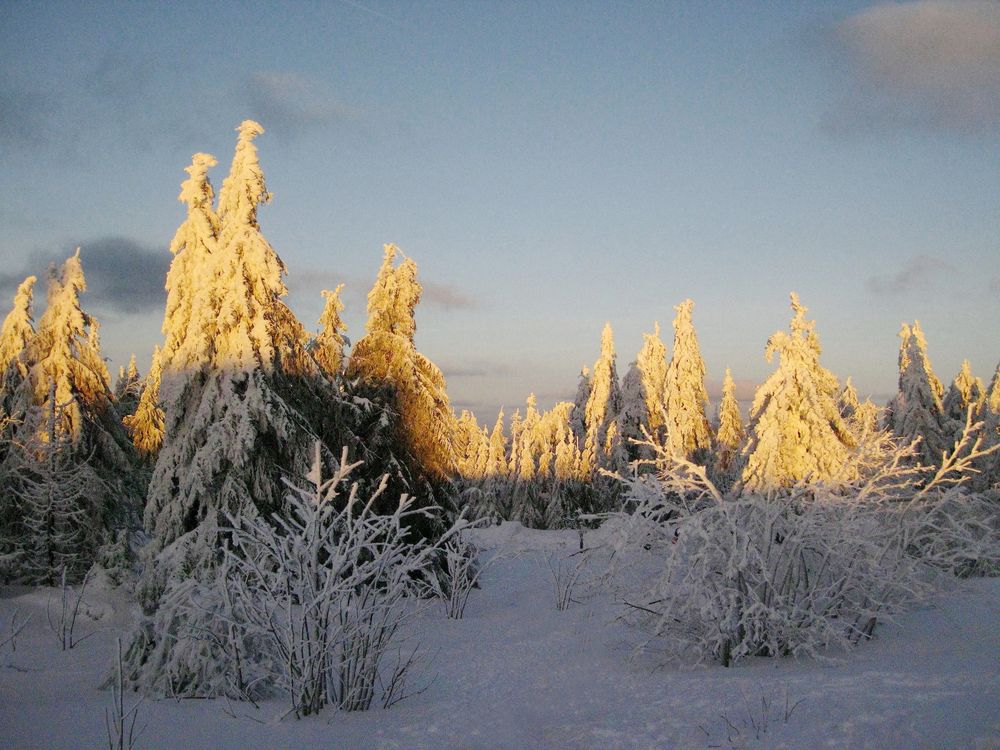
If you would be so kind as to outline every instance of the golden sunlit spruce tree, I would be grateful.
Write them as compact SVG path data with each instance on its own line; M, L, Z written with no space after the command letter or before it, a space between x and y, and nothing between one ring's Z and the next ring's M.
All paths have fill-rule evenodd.
M46 307L24 357L30 365L13 398L13 411L20 418L15 434L15 448L8 456L13 494L17 495L24 531L23 554L18 565L23 580L55 582L64 568L70 580L80 576L96 558L100 545L111 541L117 530L134 524L137 518L142 489L134 482L134 453L116 411L110 387L110 378L100 350L97 321L81 309L79 297L86 287L79 250L64 263L59 272L51 270Z
M313 340L311 347L312 355L324 373L331 378L338 378L342 372L344 363L344 349L348 342L346 335L347 327L341 316L344 306L340 295L345 285L340 284L333 291L325 290L321 293L325 300L324 308L319 321L320 332Z
M34 334L34 324L31 310L34 286L37 280L35 276L28 276L17 288L11 309L0 328L0 408L5 416L10 416L11 399L20 382L27 376L29 364L25 359L28 346Z
M703 462L711 448L712 435L706 412L708 401L705 379L706 369L701 354L691 316L694 302L688 298L674 308L677 314L673 321L674 337L672 356L666 374L664 390L664 401L666 416L666 448L670 454Z
M193 588L212 584L233 518L262 518L267 525L287 512L287 480L311 476L315 450L326 469L336 470L342 447L363 464L353 475L361 492L373 492L385 473L389 483L379 502L397 508L401 488L425 502L426 494L411 481L412 456L394 454L399 423L392 408L366 397L337 373L324 371L310 350L311 337L284 302L286 266L261 232L257 208L270 200L254 142L264 129L250 119L240 124L233 161L213 213L205 168L215 160L196 154L180 199L188 204L188 218L179 232L168 287L164 348L155 363L161 365L159 397L163 412L163 439L153 466L144 521L150 538L139 593L145 614L125 655L132 681L158 694L210 695L219 685L220 645L188 636L183 606ZM420 297L411 265L394 274L395 302L410 313L409 334L412 341L412 307ZM440 530L438 519L414 513L406 525L424 535ZM426 375L434 377L424 361L418 360Z
M961 368L948 389L942 401L942 407L946 418L954 423L956 431L960 432L965 423L968 409L972 406L974 419L979 419L986 394L986 390L981 379L972 374L970 361L966 358L962 363Z
M140 456L147 460L153 459L161 446L164 432L164 412L158 403L161 383L161 364L160 347L155 346L151 360L151 369L144 380L134 411L123 416L123 423L129 431L134 444Z
M664 401L667 370L666 349L660 337L660 323L654 323L654 333L643 333L643 344L622 382L623 407L618 421L625 449L630 461L653 458L655 452L647 446L639 444L651 439L655 445L662 445L664 440L666 417Z
M735 395L735 383L728 367L723 380L722 395L718 410L718 426L715 437L715 455L713 469L715 483L725 492L738 475L740 465L739 460L741 451L746 435L738 402Z
M165 414L163 442L156 459L145 514L151 564L143 588L144 606L153 611L168 577L180 571L205 570L217 560L219 530L225 514L260 512L266 515L280 508L285 492L281 477L307 475L316 434L309 419L330 405L333 393L306 349L308 334L283 301L285 265L261 232L257 217L259 204L270 201L253 141L264 129L249 119L241 124L231 170L220 191L217 218L211 213L211 192L204 171L215 159L197 154L181 193L190 211L175 240L164 329L166 338L159 360L163 368L160 392Z
M855 442L837 407L839 384L836 377L819 364L821 349L814 321L806 321L807 308L801 305L797 294L790 295L793 314L789 332L777 331L768 341L765 352L768 361L778 353L779 367L756 391L750 414L749 439L743 453L745 463L742 474L743 490L751 492L768 492L780 490L801 481L822 482L839 479Z
M481 462L483 455L483 445L486 440L474 414L468 410L463 409L456 423L454 444L457 472L461 478L475 481L482 478L482 469Z
M543 524L546 501L545 495L547 484L544 475L539 472L539 460L546 447L542 416L538 411L536 397L532 392L527 399L524 419L520 423L516 433L512 422L511 451L511 476L514 490L512 518L531 528L538 528Z
M504 411L502 407L498 413L497 418L489 435L488 444L488 458L486 466L485 475L495 481L505 480L508 474L506 457L507 447L507 438L504 431Z
M622 396L616 368L616 358L612 327L607 322L601 336L601 355L594 365L590 382L590 388L584 413L585 435L583 452L584 471L591 474L602 468L615 473L623 468L624 458L616 420L622 408Z
M986 390L982 410L984 447L988 448L1000 443L1000 364L998 364L994 372L989 386ZM978 487L983 489L990 488L1000 491L1000 450L982 460L978 468L981 474L975 480Z
M657 321L654 325L654 333L643 333L643 345L637 354L636 363L641 375L641 382L651 436L657 444L662 444L666 422L666 409L664 401L666 388L668 363L666 357L666 348L660 337L660 326Z
M570 421L573 404L567 401L558 403L550 410L541 415L535 433L539 454L537 480L541 489L538 499L540 513L539 524L542 528L561 528L571 521L573 511L582 506L581 499L586 493L579 474L580 452L573 437Z
M27 357L29 345L34 334L34 324L31 308L33 289L37 277L29 276L18 287L14 297L12 307L0 327L0 576L15 563L20 553L21 519L9 479L11 468L8 457L19 416L12 414L15 394L21 382L26 378L30 365Z
M841 415L845 420L857 443L878 429L879 408L868 399L863 402L859 400L857 392L850 377L848 377L838 399L838 405Z
M541 415L537 408L537 400L535 394L531 392L526 401L525 416L521 424L519 439L519 446L517 464L512 470L522 482L529 482L535 478L538 473L538 463L539 457L544 447L541 430Z
M182 183L178 200L187 205L187 216L171 240L170 249L173 256L166 280L167 299L162 329L165 339L163 346L155 349L146 381L136 410L124 420L141 455L154 457L162 444L165 427L164 402L169 401L183 402L191 373L201 372L210 363L215 325L209 314L216 309L213 297L215 290L214 275L219 269L214 260L220 224L213 207L214 191L207 175L209 169L218 163L211 154L195 153L186 171L190 177ZM163 381L164 370L167 374L166 385Z
M399 416L399 427L403 442L430 478L441 479L451 476L455 469L454 440L455 420L446 391L445 379L437 366L417 351L414 342L416 328L414 312L423 291L417 280L417 266L408 257L396 268L394 262L399 249L389 243L385 247L383 262L368 298L368 318L365 335L354 346L347 368L348 376L372 387L388 389Z
M952 447L950 423L944 413L942 404L943 386L934 373L927 355L927 343L919 322L915 321L912 326L903 323L900 331L899 374L898 392L888 408L887 425L893 433L908 443L918 439L917 457L922 464L931 466L939 463L945 450Z
M518 475L517 471L521 446L522 420L519 407L512 414L510 422L510 427L509 454L507 458L507 472L512 484L516 484L518 480Z

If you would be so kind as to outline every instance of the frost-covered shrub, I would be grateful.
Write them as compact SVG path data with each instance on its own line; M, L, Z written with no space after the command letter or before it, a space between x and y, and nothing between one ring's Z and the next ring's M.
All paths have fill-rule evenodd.
M440 552L444 568L432 570L428 576L431 590L442 602L446 615L450 619L462 619L472 590L479 587L479 579L486 570L498 561L499 557L495 555L483 564L478 559L478 550L465 533L457 533L446 542ZM477 525L482 526L478 524L470 524L467 528Z
M378 491L362 504L357 498L357 484L343 492L353 466L346 462L346 452L334 476L325 480L320 475L321 462L317 453L308 491L294 488L287 498L288 513L271 521L258 517L230 517L232 537L220 578L233 600L232 623L269 658L255 663L268 666L261 678L288 693L295 714L313 714L330 702L345 710L367 710L384 685L397 683L399 675L384 675L384 658L400 645L400 629L414 610L410 598L446 537L435 545L424 539L410 537L406 523L409 516L432 513L430 509L414 509L412 497L402 496L393 514L380 515L372 512Z
M323 479L318 445L307 490L291 486L284 512L267 518L253 512L227 516L226 547L213 584L200 583L194 578L169 584L153 621L139 682L156 694L234 695L252 699L276 690L288 696L291 711L298 716L314 714L330 703L344 710L367 710L377 697L387 706L399 699L415 655L402 653L403 625L421 605L413 595L427 592L428 569L464 525L462 520L435 543L412 532L409 522L417 515L432 515L434 508L414 508L414 499L404 494L393 511L384 515L374 511L385 484L364 501L358 498L358 484L346 485L357 464L347 463L346 449L332 478Z
M971 463L982 453L972 435L977 427L970 424L940 468L914 467L910 461L915 446L899 446L880 434L862 451L847 475L860 478L840 485L800 484L783 492L722 495L706 477L705 469L660 451L658 475L634 475L627 479L631 514L623 514L614 545L616 565L629 620L643 628L673 658L712 659L727 665L749 656L821 656L830 647L848 647L872 635L877 623L929 596L954 573L967 574L997 569L1000 558L1000 524L996 505L959 487Z

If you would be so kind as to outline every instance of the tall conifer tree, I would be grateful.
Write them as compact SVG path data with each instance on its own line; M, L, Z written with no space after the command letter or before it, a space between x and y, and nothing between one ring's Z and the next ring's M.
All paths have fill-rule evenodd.
M585 414L586 437L584 451L586 463L591 470L602 468L612 471L620 469L614 448L618 445L616 440L617 426L613 426L622 406L622 396L616 368L616 358L612 328L610 323L606 323L601 336L601 354L594 366L589 396L586 403ZM612 435L609 441L609 429Z
M909 443L919 438L918 456L921 463L930 466L940 462L944 451L950 447L951 430L943 410L942 401L943 387L934 373L927 355L927 343L918 321L911 326L903 324L899 335L901 340L899 356L899 386L897 394L889 408L888 426L898 436Z
M793 292L790 297L793 314L789 332L778 331L768 340L765 355L769 362L776 352L779 356L779 368L757 389L750 413L750 438L744 450L745 462L742 477L745 489L752 491L773 491L803 480L823 482L839 476L854 445L853 439L837 408L839 384L835 376L819 364L821 349L814 322L805 320L807 309L800 304L798 295Z
M149 551L154 555L171 548L164 565L153 566L158 577L146 587L147 606L155 601L164 576L176 570L202 568L215 560L218 547L217 537L225 513L270 512L280 506L284 492L281 476L305 476L309 469L311 448L317 436L309 420L323 409L331 394L323 391L318 367L305 350L309 335L283 302L285 265L261 233L257 218L258 206L269 199L253 141L264 130L252 120L241 123L232 167L219 196L217 240L213 242L210 191L201 168L213 160L196 158L180 197L188 199L191 234L174 260L190 252L191 268L178 267L178 298L191 300L187 333L174 330L186 307L179 301L164 328L168 328L163 379L173 381L165 400L165 435L153 473L144 522L153 539ZM189 279L192 286L182 295L183 279Z
M155 456L162 444L165 429L165 407L177 414L194 376L210 365L217 322L213 316L218 310L215 277L219 270L215 257L220 223L213 207L214 191L206 173L218 163L211 154L195 153L186 171L190 177L182 183L178 200L187 205L187 216L174 235L169 248L173 256L166 280L167 299L162 329L165 339L163 346L155 349L148 376L135 412L126 421L136 448L146 457Z
M414 312L422 293L415 262L407 258L395 269L394 261L399 248L390 244L385 246L383 263L368 298L368 318L365 335L356 343L348 364L348 375L372 386L390 388L399 414L402 436L408 449L416 458L422 469L436 479L453 474L455 463L453 447L455 420L446 391L445 379L438 367L417 351L414 342L416 327Z
M334 291L323 290L322 294L326 301L323 312L319 320L320 330L313 343L312 352L313 356L325 374L330 377L339 376L342 372L344 360L344 348L347 342L345 334L347 327L341 316L344 306L340 297L344 284L339 284Z
M962 362L960 371L955 377L942 402L942 407L946 417L958 425L964 425L968 408L972 406L974 419L978 419L985 396L985 388L981 379L973 375L970 363L967 359Z
M674 336L672 356L666 373L664 402L666 413L668 450L675 455L690 458L711 449L711 430L706 414L708 398L704 381L706 370L701 354L691 316L694 301L687 299L675 307L677 314L673 322Z
M70 573L84 571L112 530L135 521L141 489L133 479L133 453L113 401L108 371L100 350L97 321L81 308L79 296L87 289L78 249L59 270L50 273L47 306L25 356L30 367L15 393L13 410L22 418L16 432L17 453L9 455L15 494L20 495L32 580L54 580L58 570L43 570L47 564L64 566L72 555L79 557ZM59 487L74 476L75 487Z
M716 434L716 450L715 469L718 474L725 475L731 473L737 464L741 448L745 439L745 430L738 402L735 395L735 384L729 368L726 368L722 389L722 396L718 412L718 428Z
M636 364L641 376L642 391L648 417L648 425L652 436L656 442L662 443L666 424L666 414L665 401L668 364L666 358L666 348L661 339L659 322L654 322L654 333L643 333L643 345L637 355Z
M31 309L34 285L37 280L35 276L28 276L18 287L13 300L12 308L4 320L0 332L0 408L9 407L9 400L20 381L26 377L30 365L24 358L34 333L34 323Z

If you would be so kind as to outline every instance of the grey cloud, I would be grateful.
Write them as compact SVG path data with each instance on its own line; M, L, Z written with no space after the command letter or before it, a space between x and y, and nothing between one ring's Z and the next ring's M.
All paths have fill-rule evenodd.
M1000 129L1000 3L983 0L923 0L916 2L877 5L857 13L836 26L831 32L837 65L849 75L849 85L835 108L829 112L824 125L835 132L880 129L907 129L982 132Z
M869 291L878 294L899 294L928 285L937 275L956 271L954 266L940 259L924 255L920 255L911 259L905 266L895 273L891 274L871 276L865 284Z
M477 302L453 285L447 284L438 284L431 282L422 282L423 290L422 300L441 307L447 310L454 309L474 309Z
M294 292L318 293L320 288L332 289L342 282L345 286L343 297L354 302L366 303L367 295L374 283L374 279L341 274L331 271L305 269L301 272L291 269L289 275L289 286ZM420 280L423 291L420 303L446 310L461 309L473 309L477 307L476 301L453 284L440 284Z
M496 404L489 402L481 401L460 400L451 402L451 406L457 413L466 410L474 414L481 425L492 426L499 408Z
M338 121L357 117L357 112L338 101L324 86L310 78L297 73L266 71L253 74L245 84L244 96L249 116L260 121L276 132L289 136L296 136L310 130L324 127Z
M755 381L740 379L734 379L734 386L735 396L738 402L748 402L752 400L758 385ZM706 380L706 389L709 397L712 402L717 402L721 400L722 396L722 386L723 384L721 380Z
M125 314L143 313L163 309L165 298L164 283L171 256L167 250L147 246L126 237L107 237L80 244L82 264L88 287L84 305ZM61 264L73 250L35 253L20 272L0 274L0 293L7 298L26 276L33 274L44 279L46 270L52 264ZM40 292L39 299L44 299L44 292Z
M996 292L1000 293L1000 276L994 276L991 280L989 284L989 290L992 292Z
M472 378L508 375L513 371L508 364L482 361L468 361L460 363L444 363L439 367L446 378Z

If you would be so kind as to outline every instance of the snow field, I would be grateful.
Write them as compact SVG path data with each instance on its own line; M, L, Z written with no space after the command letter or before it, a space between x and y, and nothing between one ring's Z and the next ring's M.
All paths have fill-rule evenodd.
M448 620L437 603L418 617L409 639L420 644L426 658L425 690L386 710L349 713L327 709L314 718L277 720L286 705L279 697L259 706L215 700L146 701L140 709L140 748L300 748L325 747L389 749L492 748L830 748L998 750L1000 738L1000 579L977 579L938 599L935 605L908 614L832 666L806 661L760 659L729 669L713 666L687 670L660 667L656 653L633 654L635 635L615 619L620 610L612 595L591 583L602 566L593 560L567 611L557 612L546 555L567 556L578 548L576 531L530 531L513 522L474 533L484 556L503 555L483 576L481 588L472 594L463 620ZM33 617L11 652L9 643L0 654L0 746L17 750L105 747L104 711L111 694L98 686L114 652L116 638L135 616L127 597L100 579L88 590L80 630L95 633L70 651L61 651L46 623L47 588L6 587L0 590L0 619L5 634L14 610ZM587 546L599 544L602 531L587 532Z

